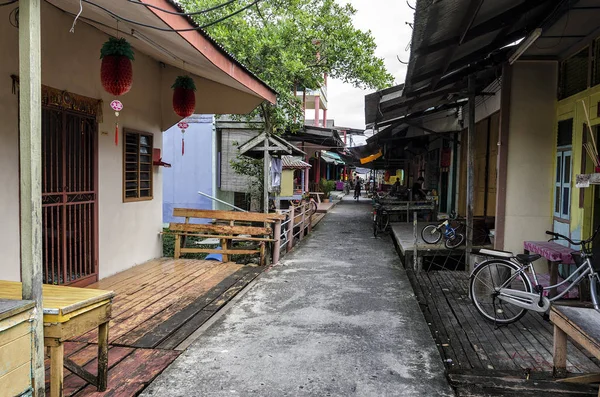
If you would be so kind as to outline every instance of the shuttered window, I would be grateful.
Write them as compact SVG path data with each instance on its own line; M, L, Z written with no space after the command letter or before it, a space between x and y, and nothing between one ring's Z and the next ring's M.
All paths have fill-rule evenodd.
M124 130L123 161L123 202L150 200L153 198L153 178L152 161L153 139L152 134L129 130Z
M561 62L559 68L559 76L558 99L564 99L582 91L588 88L589 48L586 47L575 55Z

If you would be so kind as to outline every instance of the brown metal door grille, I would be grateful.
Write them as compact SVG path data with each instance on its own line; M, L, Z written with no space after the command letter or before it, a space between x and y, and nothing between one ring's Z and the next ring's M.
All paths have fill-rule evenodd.
M45 283L86 285L97 280L97 199L96 182L97 178L96 145L97 124L94 118L86 115L45 106L42 113L42 191L44 264L43 273Z

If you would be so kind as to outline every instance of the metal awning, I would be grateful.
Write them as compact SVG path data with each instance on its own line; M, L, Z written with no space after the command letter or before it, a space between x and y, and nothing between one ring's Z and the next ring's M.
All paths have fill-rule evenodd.
M330 163L336 165L344 165L345 163L343 159L337 153L326 151L321 151L321 157L325 162Z
M416 5L414 27L411 46L411 54L406 77L404 96L415 96L438 89L442 79L471 64L485 58L490 54L525 37L558 12L559 15L565 6L573 1L539 0L449 0L445 1L417 0Z
M303 161L299 158L298 158L291 156L287 156L287 155L281 157L282 161L282 169L305 169L313 167L310 164Z
M417 0L410 58L405 84L370 94L365 97L365 115L368 126L384 126L424 116L433 113L462 107L466 104L468 75L476 76L474 90L479 94L501 75L501 67L518 48L517 42L540 27L544 32L541 37L542 43L550 43L554 37L553 50L538 42L528 49L524 56L546 59L551 53L555 55L571 47L575 41L600 33L597 29L597 21L600 16L600 8L591 0L451 0L445 1ZM580 18L575 22L568 22L574 18ZM564 35L556 30L564 30ZM586 20L581 15L588 15Z
M550 17L540 26L542 33L528 49L524 53L520 59L537 59L544 58L561 60L571 55L576 51L580 50L590 39L594 39L600 36L600 5L597 0L572 0L570 1L562 1L563 5L561 9Z
M302 130L295 133L284 133L283 138L291 142L299 142L303 143L306 149L311 148L319 150L324 149L333 149L337 148L341 149L345 146L341 138L340 138L338 130L334 128L328 128L305 125Z

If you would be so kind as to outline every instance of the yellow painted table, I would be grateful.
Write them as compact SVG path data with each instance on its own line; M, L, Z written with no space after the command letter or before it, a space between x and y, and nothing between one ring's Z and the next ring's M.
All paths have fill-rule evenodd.
M43 285L43 310L44 332L44 345L50 348L51 372L51 397L63 396L63 367L97 387L99 391L105 391L107 383L108 359L108 324L110 319L112 298L114 297L114 292L101 290L50 285ZM64 342L98 327L98 376L93 375L76 364L71 360L64 357ZM21 299L22 291L21 282L0 281L0 298L9 299Z

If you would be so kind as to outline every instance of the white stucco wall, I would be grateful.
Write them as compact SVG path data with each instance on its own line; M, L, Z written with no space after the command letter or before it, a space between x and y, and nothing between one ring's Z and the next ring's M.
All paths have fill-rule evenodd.
M80 21L73 34L69 33L73 18L42 1L42 84L74 93L103 100L103 122L99 124L98 150L99 160L98 202L99 208L99 276L102 278L147 260L161 255L161 241L158 234L161 229L162 207L162 181L160 168L154 166L154 198L150 201L122 203L122 135L117 147L114 143L115 116L108 104L113 98L103 90L100 81L100 48L107 39L106 35ZM0 249L3 259L0 268L0 279L20 280L19 250L18 171L18 109L17 96L11 92L11 74L18 74L18 30L8 23L8 14L14 7L0 7L0 38L0 51L2 58L0 65L0 136L2 140L0 147L0 217L3 226L0 230ZM154 133L154 147L162 148L160 83L161 75L160 64L138 51L135 55L133 88L129 93L120 98L124 105L119 121L120 127Z
M516 62L513 69L510 99L510 110L507 173L504 249L522 253L524 240L546 240L544 232L552 228L552 182L554 170L556 88L557 74L557 66L555 62Z

